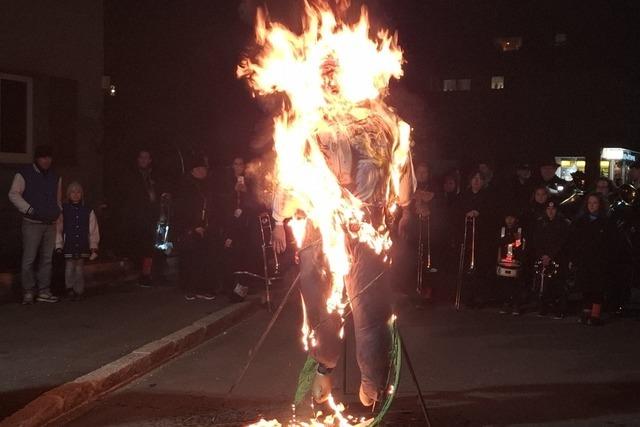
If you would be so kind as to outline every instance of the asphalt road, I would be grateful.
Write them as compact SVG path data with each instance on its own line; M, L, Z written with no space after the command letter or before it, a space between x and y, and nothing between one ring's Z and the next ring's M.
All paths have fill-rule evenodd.
M559 321L530 314L521 317L501 316L494 310L455 312L451 307L443 305L420 311L405 303L398 306L400 327L425 394L434 426L534 425L539 426L640 426L640 322L633 320L611 320L605 327L589 328L578 324L574 317ZM297 298L293 298L244 379L232 397L225 400L225 394L243 365L249 350L266 326L269 316L264 310L216 338L191 351L120 390L85 408L82 414L58 424L74 427L187 426L240 425L261 415L284 420L291 416L290 406L299 369L305 358L299 342L300 315ZM423 426L410 376L405 370L396 401L387 420L393 426ZM336 397L348 404L348 412L357 415L364 414L357 401L358 372L353 359L353 339L347 330L348 344L347 395L342 395L342 368L334 372Z
M215 301L185 301L179 288L166 286L144 289L129 283L122 283L91 291L85 300L78 302L63 300L56 304L39 303L31 306L9 303L0 305L0 420L22 407L42 393L94 370L153 340L166 336L227 305L226 298L220 298Z

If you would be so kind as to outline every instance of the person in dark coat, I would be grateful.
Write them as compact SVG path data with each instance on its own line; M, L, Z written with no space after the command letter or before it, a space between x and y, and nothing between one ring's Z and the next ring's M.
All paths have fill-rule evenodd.
M556 202L550 200L546 204L545 216L538 221L533 236L533 261L539 263L537 267L538 271L534 272L539 301L539 315L544 317L555 304L555 318L562 319L566 314L568 296L564 280L568 261L567 244L570 233L570 223L558 210ZM555 274L548 274L548 271L556 270ZM544 274L544 279L540 276Z
M497 283L499 291L501 292L502 306L499 314L510 314L517 316L521 314L521 306L523 302L524 288L523 283L524 251L526 246L523 238L522 229L519 225L516 208L505 208L504 223L501 229L497 243L498 251Z
M212 300L216 298L217 278L214 261L211 248L216 244L214 227L216 223L214 208L211 194L207 179L208 171L205 160L195 155L194 159L189 159L188 170L174 199L175 211L175 219L177 231L181 286L188 301L197 299Z
M139 284L144 287L152 286L152 270L155 271L154 260L157 265L159 253L155 249L155 236L158 219L160 215L160 199L163 194L162 187L158 182L152 166L153 161L151 152L141 148L138 152L135 168L123 183L126 187L123 206L124 210L121 214L127 237L126 250L133 259L140 264L141 272L139 280Z
M482 305L486 299L487 283L494 278L493 272L494 268L495 254L492 246L494 233L497 227L492 201L488 192L485 188L485 176L479 171L475 171L470 175L469 186L462 194L459 201L458 214L460 229L459 233L464 231L463 225L466 221L468 231L467 233L466 256L467 264L471 273L467 282L464 287L463 300L468 307L473 308ZM475 221L475 242L472 246L472 225ZM474 268L471 268L470 261L474 258Z
M543 186L547 187L553 200L557 203L559 203L567 197L567 195L572 193L573 188L573 184L557 176L556 172L560 165L556 162L554 158L549 158L542 162L541 162L539 171L540 175L536 184L538 186Z
M534 189L534 184L531 175L531 170L529 164L521 163L516 166L516 173L507 183L503 196L510 206L514 206L516 208L519 215L523 214L527 209Z
M438 268L451 272L455 271L457 265L458 253L458 237L461 226L457 217L461 195L459 185L459 181L453 172L444 176L442 183L442 190L436 194L434 202L434 209L437 220L433 226L438 230L435 234L436 240L436 258L440 258L436 262Z
M259 255L258 239L260 235L258 217L258 203L254 194L254 182L246 173L246 164L242 157L238 156L233 159L231 167L231 172L222 177L222 198L220 206L223 231L224 287L224 292L230 295L231 301L241 301L249 291L248 282L244 276L233 273L241 271L261 272L258 267Z
M584 307L581 319L587 325L597 326L601 324L601 313L607 281L608 265L608 258L610 246L610 232L606 215L606 203L599 193L591 193L586 198L584 211L586 213L575 221L572 228L571 243L571 263L576 272L576 286L582 291Z

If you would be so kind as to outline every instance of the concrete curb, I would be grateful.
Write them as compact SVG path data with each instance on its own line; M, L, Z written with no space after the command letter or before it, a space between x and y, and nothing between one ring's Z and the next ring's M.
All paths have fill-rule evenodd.
M74 410L154 369L170 359L192 348L217 335L247 317L259 303L259 298L248 300L242 303L230 306L203 318L176 332L147 344L116 360L96 370L44 393L16 412L0 422L0 427L38 427L47 425Z

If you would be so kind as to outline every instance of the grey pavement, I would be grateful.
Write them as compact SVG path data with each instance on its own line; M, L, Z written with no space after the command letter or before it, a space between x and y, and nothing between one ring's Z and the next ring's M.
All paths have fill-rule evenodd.
M440 306L417 312L410 303L398 306L400 327L427 399L434 426L485 426L494 425L551 426L640 426L640 322L633 320L612 320L604 327L590 328L577 324L575 317L559 321L530 314L521 317L501 316L494 310L455 312L450 306ZM268 419L277 417L282 421L291 416L290 406L299 369L305 358L299 340L300 313L298 299L288 306L243 381L230 398L225 400L225 394L243 365L248 353L269 320L268 314L262 311L218 337L205 343L86 408L83 414L58 424L74 427L185 426L242 425L262 414ZM405 369L394 407L387 418L388 426L424 426L416 401L413 385ZM357 402L358 375L353 357L353 339L347 329L348 379L347 396L341 395L342 369L334 370L335 394L349 405L348 411L356 415L365 414ZM298 409L299 415L308 411L307 407Z
M64 301L54 304L41 303L31 306L24 306L14 303L0 304L0 419L14 412L42 393L94 370L116 359L149 342L174 332L225 306L226 300L186 302L178 288L166 286L151 288L141 288L131 283L120 283L91 291L85 300L77 302Z

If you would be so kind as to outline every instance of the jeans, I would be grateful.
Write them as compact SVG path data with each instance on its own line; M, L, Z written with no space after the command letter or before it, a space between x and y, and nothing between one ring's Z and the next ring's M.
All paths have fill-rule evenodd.
M351 246L352 263L351 270L346 279L346 288L353 312L356 348L356 358L361 374L361 382L363 389L368 396L378 399L386 384L389 367L389 353L391 342L391 336L388 324L391 314L391 299L386 280L378 276L385 268L380 256L376 255L369 247L361 243ZM331 285L322 270L326 268L320 244L315 244L300 251L300 283L310 328L314 329L318 345L310 349L311 356L320 363L329 368L334 368L341 353L341 344L339 334L341 323L339 316L335 313L329 314L326 307L326 302L330 292Z
M79 295L83 294L85 289L84 268L84 259L66 259L65 262L65 283L67 289L73 289L74 292Z
M45 294L50 293L50 289L53 253L55 248L56 230L55 224L47 224L31 222L23 219L22 225L23 245L23 249L21 271L21 280L24 293L33 293L37 282L37 289L40 294ZM38 256L37 275L34 271L35 261Z

